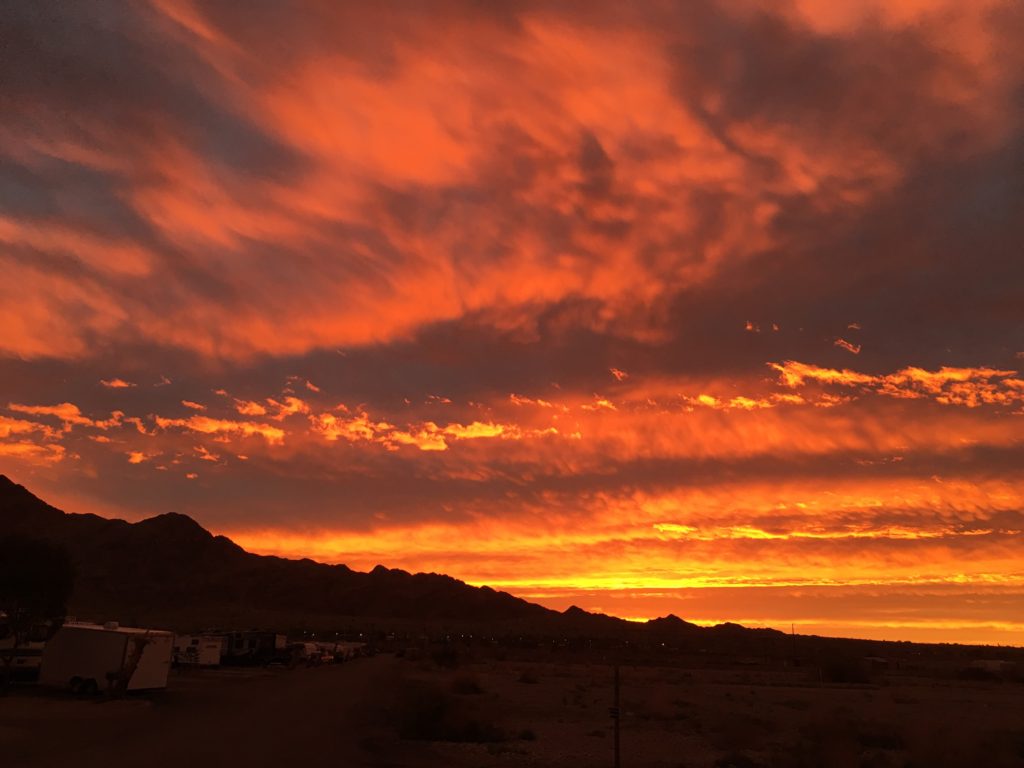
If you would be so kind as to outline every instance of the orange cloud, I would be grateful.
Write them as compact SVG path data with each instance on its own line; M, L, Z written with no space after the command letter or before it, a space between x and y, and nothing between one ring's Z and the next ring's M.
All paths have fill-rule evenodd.
M54 437L56 434L53 429L45 425L30 421L12 418L0 415L0 439L8 438L14 435L24 435L34 433L40 433L47 437Z
M239 414L249 416L262 416L267 414L267 409L259 403L252 401L248 401L236 400L236 409Z
M76 405L66 402L57 405L49 406L33 406L14 403L9 403L7 407L12 411L33 415L52 416L61 420L67 429L72 425L87 425L91 426L96 422L84 416Z
M271 417L276 420L282 420L292 415L299 414L308 414L310 411L309 405L300 399L293 396L285 396L281 402L269 397L266 402L275 412Z
M18 459L33 464L49 465L61 461L65 456L65 447L55 444L41 444L23 441L15 441L11 442L0 442L0 456Z
M373 442L393 450L400 446L412 446L424 451L446 451L449 447L449 440L460 441L497 438L520 439L542 433L535 431L524 431L515 425L476 421L466 424L452 422L442 427L431 421L408 425L404 430L384 420L372 420L365 411L352 416L335 414L327 412L310 417L313 431L329 441L344 439L350 442Z
M259 436L271 444L278 444L284 441L285 433L283 429L266 424L255 422L220 419L197 415L184 419L176 419L157 416L153 417L157 426L162 429L175 427L198 433L215 435L220 434L231 434L247 437Z
M771 226L783 199L808 195L823 214L869 205L895 189L914 168L905 146L938 152L958 136L966 157L996 146L1015 114L1014 88L986 9L958 7L913 27L818 22L832 15L823 8L763 11L710 3L691 8L653 7L628 13L600 2L585 19L564 9L521 8L510 25L483 9L448 10L440 28L378 8L341 9L305 3L326 44L300 45L301 28L253 11L242 26L230 10L171 0L132 11L153 50L175 51L182 61L156 57L132 75L140 98L123 105L129 126L110 125L101 106L118 97L101 91L77 113L76 132L49 116L71 95L56 85L33 97L11 90L21 119L6 127L5 145L30 168L52 158L119 179L122 207L161 239L94 227L74 217L43 224L27 215L8 215L0 225L4 246L78 261L84 274L64 274L18 259L1 296L4 351L28 357L89 354L89 335L189 349L204 356L238 359L400 339L430 324L472 315L502 327L534 324L547 307L582 297L601 308L583 323L634 338L665 338L656 314L678 291L707 283L781 242L783 231ZM808 97L778 72L790 64L786 56L827 58L815 74L813 93L856 93L860 100L828 99L817 122L801 119ZM267 252L299 255L317 290L256 267ZM249 302L198 301L200 286L227 272ZM764 76L793 86L794 94L759 96L748 59L765 49ZM863 59L893 63L885 88L864 88ZM444 198L448 216L416 216L398 204L403 194L422 195L422 211ZM224 125L223 147L206 145L181 124ZM191 277L175 269L175 249L207 257ZM352 52L346 43L351 29L373 30L371 44ZM185 92L172 74L186 70L209 87ZM275 26L289 44L280 49L264 44L265 26ZM709 29L735 30L710 49L703 48ZM388 49L388 76L381 78L377 51ZM943 58L913 57L930 42ZM458 254L486 251L494 257L464 262ZM772 33L785 36L788 45L769 46ZM445 195L456 187L474 194Z
M1017 378L1017 371L988 368L967 368L943 367L936 371L929 371L915 367L908 367L889 375L875 376L844 370L828 369L787 360L784 364L770 364L780 375L781 382L790 387L799 387L810 381L865 389L896 398L931 398L946 405L960 405L973 408L982 405L1014 405L1024 403L1024 380Z
M201 445L197 445L193 449L197 457L201 460L216 463L220 461L220 457L217 455L212 453L203 446Z

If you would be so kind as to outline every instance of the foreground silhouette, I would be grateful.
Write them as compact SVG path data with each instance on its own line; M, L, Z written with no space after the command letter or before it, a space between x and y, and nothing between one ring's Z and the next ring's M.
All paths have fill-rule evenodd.
M1024 692L1024 650L801 637L727 624L705 630L671 615L638 625L575 608L560 613L440 575L413 575L380 567L367 574L336 566L253 555L180 515L165 515L135 524L58 511L0 476L0 521L7 532L57 554L40 574L27 562L0 586L0 596L14 614L19 582L48 595L30 613L40 620L54 615L65 600L78 615L102 621L113 618L154 629L190 632L208 626L203 638L275 637L296 650L344 641L366 650L366 657L321 666L319 656L272 653L220 657L220 666L183 665L172 670L165 689L133 693L128 685L140 647L104 685L78 693L24 679L0 698L0 754L14 766L168 766L218 764L333 766L524 766L611 765L617 744L625 766L748 768L760 766L969 766L1016 766L1024 760L1019 708ZM69 560L77 573L71 598L65 568ZM621 670L621 695L613 684Z

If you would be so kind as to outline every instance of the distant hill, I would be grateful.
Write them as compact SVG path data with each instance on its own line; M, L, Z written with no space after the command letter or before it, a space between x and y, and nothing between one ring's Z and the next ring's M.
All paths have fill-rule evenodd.
M288 620L295 622L341 616L497 621L558 617L558 613L487 587L473 587L446 575L412 574L379 566L368 573L356 572L343 565L326 565L306 559L292 560L249 553L224 536L214 536L186 515L168 513L134 523L87 514L68 514L45 503L23 487L0 474L0 533L16 533L60 543L70 551L77 573L70 611L82 617L119 619L124 622L170 621L177 625L246 625Z
M117 620L125 624L158 625L180 630L210 627L342 628L347 620L364 626L369 619L391 624L403 621L409 626L470 624L508 631L579 638L642 639L658 644L744 645L775 630L747 630L732 624L705 629L671 615L640 624L572 607L561 613L487 587L474 587L444 574L413 574L379 565L367 574L344 566L250 554L226 537L212 534L186 515L167 513L135 523L87 514L69 514L51 506L8 478L0 474L0 534L19 534L58 543L68 548L77 573L69 613L90 620Z

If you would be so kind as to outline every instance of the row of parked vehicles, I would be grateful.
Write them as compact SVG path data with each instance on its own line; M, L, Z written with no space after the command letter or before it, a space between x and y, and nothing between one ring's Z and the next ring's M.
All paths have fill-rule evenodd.
M364 644L339 641L307 641L289 642L285 634L253 630L249 631L219 632L176 636L173 657L176 665L216 666L221 664L234 666L257 665L311 666L345 661L363 652Z
M106 623L66 622L47 639L31 639L13 648L13 640L0 639L0 655L4 658L10 679L37 680L42 685L69 689L76 693L119 692L165 688L172 668L261 665L294 667L300 665L311 666L344 661L363 653L363 643L301 641L291 643L284 634L259 631L212 632L194 635L176 635L170 631L122 626L115 622ZM45 638L46 630L38 632Z

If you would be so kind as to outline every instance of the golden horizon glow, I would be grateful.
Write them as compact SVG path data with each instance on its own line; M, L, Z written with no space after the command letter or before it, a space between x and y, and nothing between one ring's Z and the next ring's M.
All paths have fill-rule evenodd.
M1024 643L1018 601L1024 569L1024 282L1019 182L1024 11L1016 0L820 0L553 5L456 0L423 8L301 0L251 6L178 0L141 0L104 13L84 2L52 18L21 2L5 8L5 72L0 162L0 471L66 510L133 519L176 510L258 552L445 573L565 607L567 599L632 618L672 612L686 619L798 623L857 633Z

